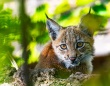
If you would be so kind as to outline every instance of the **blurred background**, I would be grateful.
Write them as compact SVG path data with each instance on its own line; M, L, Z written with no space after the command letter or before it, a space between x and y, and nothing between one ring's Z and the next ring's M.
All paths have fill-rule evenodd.
M94 68L95 72L93 73L96 73L103 70L109 70L110 60L110 0L24 0L26 2L21 2L22 0L0 0L0 83L9 82L10 80L10 76L13 75L14 68L17 70L23 63L24 62L22 54L25 48L29 51L27 56L28 58L27 63L29 64L33 64L38 62L38 57L45 43L49 41L50 39L47 32L45 23L46 21L45 13L51 18L53 19L60 24L60 25L65 27L71 25L78 25L80 22L81 17L89 12L90 7L92 8L91 11L92 16L89 18L93 20L92 22L88 22L88 24L91 24L91 27L95 27L94 26L98 27L95 31L94 37L95 41L94 45L95 49L95 58L92 63L96 66ZM97 85L98 82L101 82L107 79L107 83L109 83L110 85L110 73L104 77L102 76L104 80L100 80L99 79L95 86L100 86L102 85ZM105 82L100 84L104 85L105 86L109 86L107 85L109 84L105 85ZM93 84L91 85L87 85L89 86L93 86Z

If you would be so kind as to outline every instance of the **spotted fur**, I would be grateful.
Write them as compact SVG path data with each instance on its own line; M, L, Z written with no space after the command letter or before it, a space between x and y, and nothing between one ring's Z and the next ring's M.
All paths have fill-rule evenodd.
M50 42L46 45L41 53L39 62L37 66L37 68L55 68L59 70L65 70L62 72L67 71L74 72L91 73L93 68L91 61L92 61L93 57L94 48L93 47L94 39L93 41L93 36L88 35L88 33L86 33L86 31L81 30L84 29L79 26L81 25L77 26L73 26L63 27L58 24L54 21L52 19L48 18L47 21L47 28L49 32L51 40L51 42ZM86 30L88 30L87 28Z

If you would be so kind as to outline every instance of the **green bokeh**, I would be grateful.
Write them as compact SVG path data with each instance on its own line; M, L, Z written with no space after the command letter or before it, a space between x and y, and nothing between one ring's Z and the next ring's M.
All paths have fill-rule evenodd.
M29 20L30 20L28 27L29 25L29 34L27 34L27 37L29 37L31 41L30 42L28 46L28 48L30 51L29 64L38 61L38 57L40 52L37 49L36 51L34 50L38 43L39 44L44 44L49 41L50 38L49 38L45 23L46 21L45 13L51 18L58 22L60 25L64 26L75 25L79 24L81 17L89 12L90 5L92 8L92 12L93 16L97 16L99 17L95 17L95 22L101 22L101 25L98 26L98 31L103 30L106 25L107 21L110 17L110 1L106 0L103 0L104 4L99 0L99 4L97 4L96 5L95 0L76 0L76 3L73 4L76 6L71 6L68 1L70 0L62 0L62 1L59 5L55 7L55 10L51 13L49 13L49 11L50 7L48 3L45 3L36 8L36 9L35 13L31 16L29 16ZM10 69L15 66L10 62L13 60L14 60L18 67L21 65L22 65L23 61L21 57L22 56L15 56L12 54L14 50L14 49L11 44L13 43L11 42L17 41L18 43L22 43L21 40L21 34L19 17L17 15L16 17L12 15L12 12L14 12L10 9L3 9L3 8L5 1L8 2L11 0L5 0L1 3L0 4L0 64L0 83L6 82L10 81L9 80L8 74L10 73ZM87 86L93 86L91 84ZM92 6L89 4L93 4ZM93 18L92 21L94 18L94 17L90 17ZM101 81L97 82L98 83ZM110 78L109 79L110 81Z

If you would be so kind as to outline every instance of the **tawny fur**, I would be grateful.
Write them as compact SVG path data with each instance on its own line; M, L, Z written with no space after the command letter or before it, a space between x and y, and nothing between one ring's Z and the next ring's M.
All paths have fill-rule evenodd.
M79 72L86 73L91 73L93 68L92 63L94 49L93 47L94 39L93 41L93 36L90 36L91 33L88 34L88 32L91 32L87 28L79 26L69 26L64 28L59 25L54 21L52 19L48 18L47 21L47 27L50 34L51 42L47 43L47 44L42 51L40 55L38 64L37 64L36 68L54 68L59 71L62 71L63 74L64 72L71 73ZM74 62L76 64L71 58L75 59L76 60L78 58L83 58L79 60L79 64L78 64L74 66ZM83 42L83 46L78 48L76 46L78 42ZM62 49L61 46L63 44L67 45L66 46L66 49ZM62 63L63 61L63 65Z
M58 62L57 56L56 56L52 47L52 42L47 43L46 45L42 51L39 58L39 62L36 66L36 68L39 68L37 69L41 68L45 69L43 68L53 68L64 71L72 73L79 72L85 73L89 73L88 66L84 63L81 64L73 69L68 69L62 66L61 63ZM91 67L92 67L91 63L90 66Z

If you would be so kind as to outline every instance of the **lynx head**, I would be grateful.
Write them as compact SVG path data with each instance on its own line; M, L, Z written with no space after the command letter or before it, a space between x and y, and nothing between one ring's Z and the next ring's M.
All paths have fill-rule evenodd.
M47 20L46 25L48 29L52 43L52 46L57 57L58 57L58 61L62 63L64 67L68 68L72 68L79 65L80 64L86 62L84 63L91 62L93 54L93 39L92 35L89 34L92 34L87 32L91 32L86 28L82 28L81 26L73 26L63 27L58 24L53 20L47 17Z

